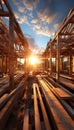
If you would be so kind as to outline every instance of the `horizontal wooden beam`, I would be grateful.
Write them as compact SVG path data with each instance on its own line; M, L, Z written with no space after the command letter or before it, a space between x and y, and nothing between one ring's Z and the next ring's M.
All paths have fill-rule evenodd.
M63 21L61 27L60 27L58 32L56 34L55 32L54 38L48 43L53 43L61 32L64 30L62 29L66 30L68 24L72 23L73 22L74 24L73 20L74 14L74 9L70 10L69 14L67 16Z
M58 40L61 42L68 43L74 43L74 39L73 38L69 38L67 39L66 38Z
M59 35L62 36L60 35L67 36L65 35L70 36L74 36L74 33L61 33L61 31Z
M6 11L0 10L0 16L5 17L9 17L9 15L8 11Z

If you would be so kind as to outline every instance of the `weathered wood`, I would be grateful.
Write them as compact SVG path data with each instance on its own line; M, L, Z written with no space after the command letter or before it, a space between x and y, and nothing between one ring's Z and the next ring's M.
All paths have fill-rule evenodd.
M0 16L3 17L9 17L9 13L5 11L1 10L0 11Z
M11 58L15 56L16 58L17 56L20 57L20 53L18 52L17 54L16 48L14 51L14 43L18 44L19 46L19 43L24 47L22 48L26 48L23 50L21 50L21 56L24 57L23 53L24 54L25 54L24 51L28 49L28 43L18 23L10 6L8 1L6 0L1 1L1 0L0 1L0 7L1 5L0 12L0 16L5 17L3 16L8 17L9 17L9 27L8 29L6 25L0 17L0 26L1 24L0 29L1 36L0 34L2 41L2 43L0 43L1 47L0 49L1 53L3 51L5 55L9 55L8 56L10 60L9 59L10 64L9 67L10 83L11 89L13 85L14 87L14 80L13 76L14 68L13 70L14 64L14 58ZM14 31L16 32L15 37L16 37L16 33L17 35L18 40L19 38L19 42L16 40L16 38L14 38ZM6 9L4 8L5 6L6 8Z
M36 84L33 84L34 97L34 110L35 122L35 130L41 130L40 118L39 113L38 106L37 97L36 88Z
M0 111L0 130L3 130L4 127L8 118L13 107L15 103L15 96L11 98L9 102L6 102L8 103L4 106L6 107L2 107L4 108Z
M69 54L70 54L69 59L69 65L70 63L69 70L69 74L71 77L72 73L72 49L70 49Z
M53 71L52 66L52 44L50 42L50 76L52 76L52 69Z
M72 119L65 110L58 100L55 96L47 86L43 80L39 80L41 87L42 90L45 97L46 102L48 106L50 113L54 123L53 123L56 127L56 129L60 130L64 130L69 129L67 130L72 129L73 130L74 128L74 121Z
M13 108L18 101L21 97L23 93L24 89L24 85L23 87L25 81L25 77L19 84L17 88L12 91L8 96L9 96L9 100L8 101L3 108L2 110L1 108L0 115L0 130L4 130L2 129L4 128L10 114Z
M26 109L24 119L23 126L23 130L29 130L29 109Z
M0 109L3 107L6 102L6 101L8 94L4 94L0 99Z
M39 98L41 107L44 120L44 122L46 130L51 130L51 128L48 117L46 112L42 98L40 92L38 85L36 83L36 86L38 93Z
M14 87L14 54L10 56L9 57L9 80L11 89L15 88ZM12 16L10 16L9 21L9 29L10 41L11 41L13 50L14 50L14 17ZM9 54L11 50L9 48Z
M54 88L54 89L59 96L60 98L65 99L69 99L74 97L67 92L60 88Z
M73 75L72 64L72 56L74 56L73 50L74 46L74 38L73 40L74 32L73 34L74 27L73 25L74 21L73 16L74 18L74 7L69 13L62 23L62 24L57 33L56 32L54 36L47 44L47 45L46 49L44 53L49 50L48 54L49 53L50 55L51 51L51 47L50 45L52 44L53 49L52 54L52 58L54 54L55 58L56 58L56 67L55 65L56 69L56 79L59 80L60 68L60 58L63 57L67 56L71 58L70 59L68 65L67 70L70 75ZM72 54L69 54L69 50L70 52ZM51 58L51 54L50 57L48 58ZM55 55L56 53L57 55L57 56ZM51 66L51 61L50 64ZM46 55L48 55L47 53ZM64 62L63 60L62 62ZM62 69L61 71L63 71ZM49 48L50 47L50 50ZM51 71L51 68L50 69Z
M57 37L57 50L56 63L56 80L60 81L59 80L60 70L60 47L59 38L59 34Z
M68 81L66 81L62 79L59 80L59 81L61 84L67 86L65 87L71 89L69 90L74 90L74 84L73 84Z

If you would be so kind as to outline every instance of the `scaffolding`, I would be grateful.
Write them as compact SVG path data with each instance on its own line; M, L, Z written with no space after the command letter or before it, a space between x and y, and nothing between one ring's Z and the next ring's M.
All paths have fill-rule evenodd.
M67 74L70 76L74 76L74 9L71 9L69 13L65 19L63 21L60 28L59 29L57 33L56 32L53 38L53 39L50 40L47 45L44 53L45 59L45 69L49 71L50 75L52 76L54 72L56 74L56 78L59 82L60 73Z
M28 43L26 39L26 38L22 32L22 31L17 21L9 4L7 0L0 0L0 53L1 61L0 59L1 65L1 71L5 72L6 74L8 71L10 79L10 83L11 89L14 85L14 74L16 63L16 59L19 58L24 58L27 52L28 52L29 46L28 48ZM8 20L8 25L6 25L4 21L5 19L6 17ZM4 71L4 62L6 63L6 67Z

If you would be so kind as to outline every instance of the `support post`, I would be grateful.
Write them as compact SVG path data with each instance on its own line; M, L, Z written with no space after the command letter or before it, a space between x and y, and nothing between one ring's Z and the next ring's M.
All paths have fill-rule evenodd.
M4 54L2 52L2 73L4 73L4 64L3 66L4 62Z
M50 43L50 76L52 76L52 43Z
M70 49L70 53L69 60L69 75L72 76L72 49Z
M12 54L11 48L10 46L9 55L9 83L11 88L10 89L11 91L14 87L14 54ZM9 18L9 32L10 40L12 44L11 47L12 45L12 49L14 53L14 18L15 17L11 16Z
M57 49L56 62L56 80L59 81L60 71L60 45L59 38L59 34L57 37Z
M6 62L5 73L7 73L7 55L6 58Z

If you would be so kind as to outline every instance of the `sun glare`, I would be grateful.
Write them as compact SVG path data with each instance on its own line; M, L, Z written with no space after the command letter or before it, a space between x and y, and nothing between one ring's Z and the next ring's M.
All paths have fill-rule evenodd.
M36 65L39 61L37 57L35 56L31 56L29 59L29 63L32 65Z
M24 64L25 61L24 58L18 58L17 61L18 61L22 64Z
M23 59L21 59L21 63L24 64L25 60Z

